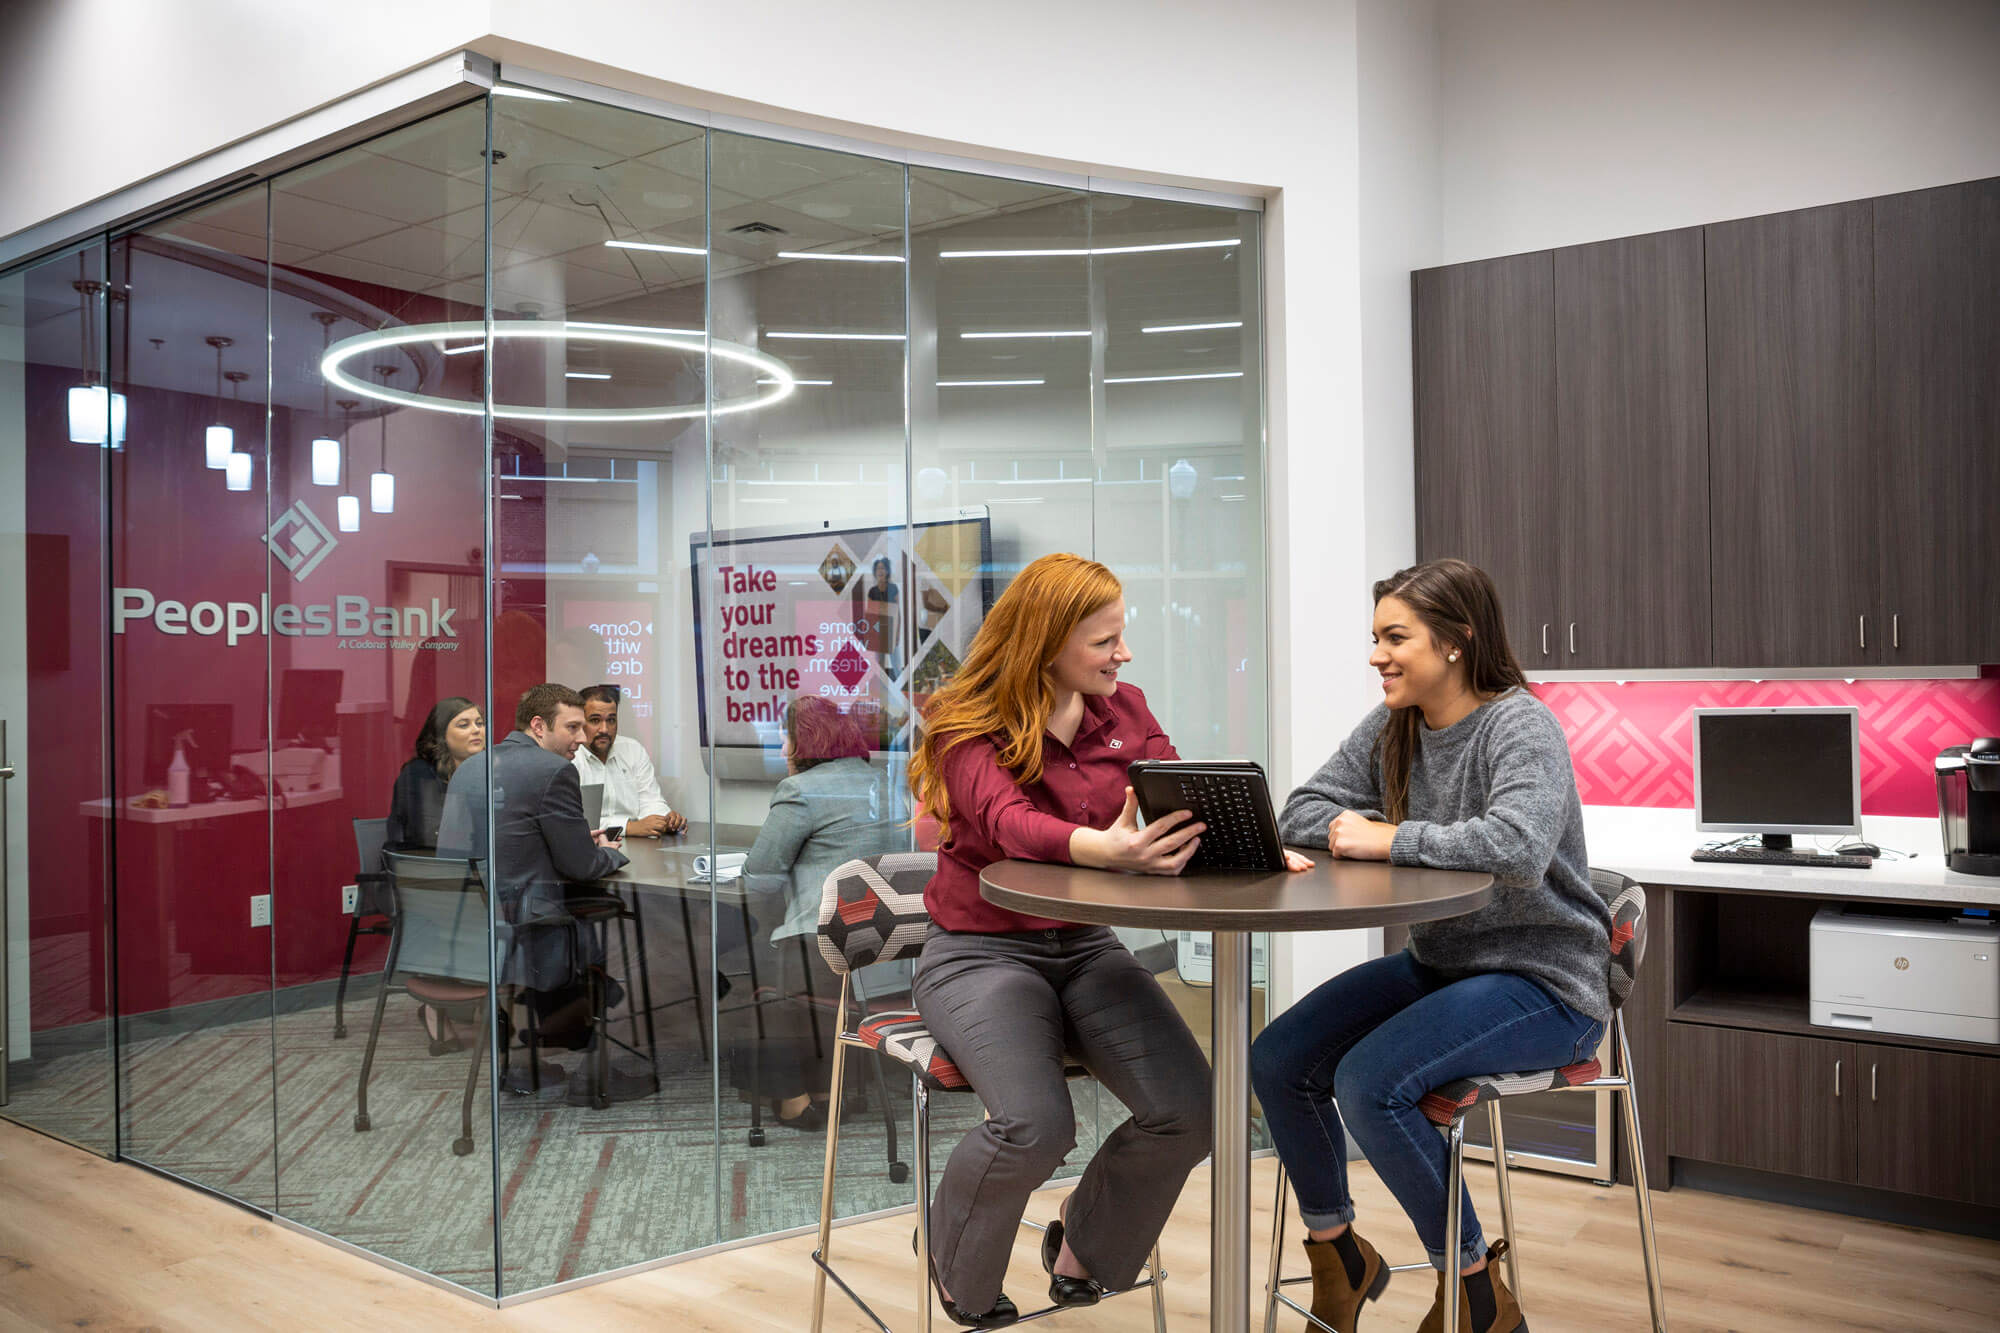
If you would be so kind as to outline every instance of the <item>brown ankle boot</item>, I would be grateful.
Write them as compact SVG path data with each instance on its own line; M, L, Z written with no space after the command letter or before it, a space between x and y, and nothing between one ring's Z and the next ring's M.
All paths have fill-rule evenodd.
M1304 1242L1313 1281L1313 1295L1310 1308L1313 1317L1344 1333L1354 1333L1362 1301L1378 1299L1392 1276L1374 1247L1350 1227L1349 1234L1363 1258L1363 1271L1359 1285L1351 1284L1335 1241L1315 1242L1308 1238Z
M1490 1276L1494 1299L1494 1316L1490 1323L1478 1325L1473 1324L1463 1278L1461 1278L1457 1333L1527 1333L1528 1328L1519 1304L1502 1280L1500 1261L1510 1243L1503 1239L1489 1248L1485 1273ZM1418 1333L1443 1333L1445 1274L1439 1271L1436 1297L1432 1307L1419 1327Z

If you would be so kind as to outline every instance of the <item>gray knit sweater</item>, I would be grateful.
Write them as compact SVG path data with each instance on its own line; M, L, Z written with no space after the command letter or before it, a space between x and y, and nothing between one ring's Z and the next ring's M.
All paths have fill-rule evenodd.
M1417 961L1454 978L1485 972L1511 972L1533 979L1574 1010L1602 1021L1610 1016L1606 977L1610 910L1590 881L1580 805L1566 738L1548 707L1523 688L1499 695L1450 727L1435 731L1421 727L1408 788L1408 815L1395 834L1389 859L1396 864L1491 872L1497 881L1493 901L1475 914L1411 926L1409 949ZM1382 785L1374 747L1391 713L1378 704L1318 772L1288 797L1280 822L1285 841L1324 848L1330 822L1344 809L1381 821Z

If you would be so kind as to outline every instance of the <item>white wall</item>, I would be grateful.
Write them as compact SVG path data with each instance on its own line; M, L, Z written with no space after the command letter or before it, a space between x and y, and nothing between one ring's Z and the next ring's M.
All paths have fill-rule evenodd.
M2000 3L1976 0L1445 0L1442 22L1443 264L1890 193L2000 174Z

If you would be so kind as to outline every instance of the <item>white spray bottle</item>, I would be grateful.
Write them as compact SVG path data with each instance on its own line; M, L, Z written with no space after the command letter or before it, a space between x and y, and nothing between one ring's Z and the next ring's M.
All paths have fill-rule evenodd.
M186 808L190 803L191 767L184 754L183 743L192 743L190 734L184 731L176 736L173 756L167 770L168 808Z

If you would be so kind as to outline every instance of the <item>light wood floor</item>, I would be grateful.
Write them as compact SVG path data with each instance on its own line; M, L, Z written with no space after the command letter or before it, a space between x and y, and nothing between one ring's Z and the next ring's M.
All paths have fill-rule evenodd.
M757 1245L494 1312L134 1168L112 1164L26 1130L0 1123L0 1329L407 1329L516 1328L541 1331L644 1327L692 1331L797 1330L810 1325L811 1237ZM2000 1321L2000 1244L1684 1190L1654 1195L1671 1322L1675 1329L1809 1330L1856 1329L1993 1330ZM1646 1327L1646 1300L1630 1191L1525 1171L1514 1176L1527 1309L1536 1333ZM835 1231L835 1261L897 1329L914 1327L910 1221L898 1218ZM1207 1173L1197 1171L1163 1240L1171 1329L1203 1329L1207 1313ZM1414 1239L1373 1174L1355 1171L1360 1225L1395 1263L1419 1257ZM1434 1282L1417 1273L1401 1275L1360 1321L1364 1332L1415 1328L1434 1295ZM1148 1299L1137 1294L1059 1318L1050 1329L1150 1330ZM1044 1295L1033 1232L1024 1231L1011 1270L1010 1292L1025 1306ZM1269 1234L1272 1163L1256 1169L1253 1290L1260 1290ZM830 1286L827 1328L857 1333L869 1327ZM1492 1220L1490 1169L1474 1167L1474 1198ZM1045 1192L1030 1215L1052 1214L1057 1192ZM1303 1271L1294 1238L1286 1274ZM1295 1333L1304 1320L1290 1315L1279 1328Z

